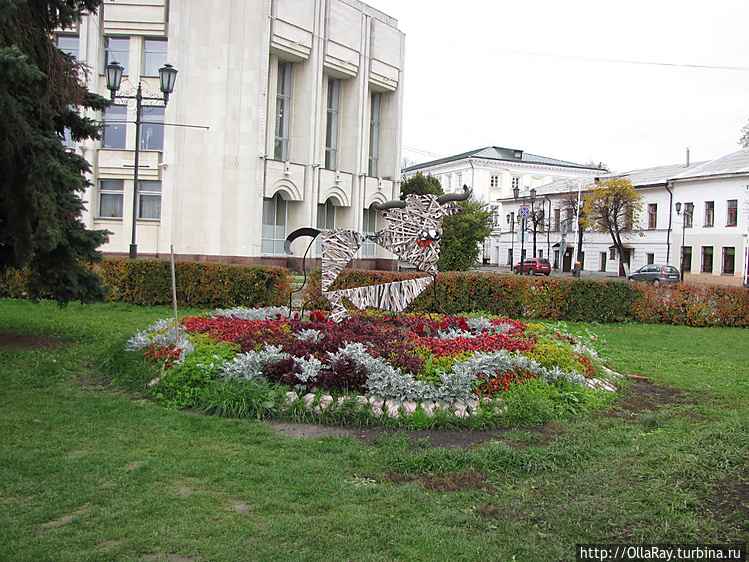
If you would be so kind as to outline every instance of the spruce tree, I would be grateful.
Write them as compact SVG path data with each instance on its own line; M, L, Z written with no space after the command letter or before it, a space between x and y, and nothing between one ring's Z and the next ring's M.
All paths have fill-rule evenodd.
M73 299L91 303L104 297L101 279L89 266L102 258L97 248L108 240L108 232L87 230L80 219L85 206L80 196L90 184L85 174L91 170L88 162L82 157L65 149L61 140L67 128L76 142L89 138L100 138L100 124L79 114L84 108L101 110L110 103L104 98L87 91L82 78L84 70L76 60L56 47L52 33L56 28L72 28L85 12L94 13L102 0L0 0L0 274L10 267L30 270L28 290L32 297L49 295L63 306Z

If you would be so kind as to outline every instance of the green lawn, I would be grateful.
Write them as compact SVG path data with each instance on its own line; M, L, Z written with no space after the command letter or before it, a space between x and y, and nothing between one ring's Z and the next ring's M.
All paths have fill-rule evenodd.
M0 560L539 560L574 560L576 543L747 543L749 535L749 331L637 325L569 325L571 331L596 333L596 346L617 372L650 377L650 385L630 385L615 407L579 420L554 422L541 430L518 428L470 451L423 447L399 434L368 445L348 436L296 440L277 435L269 425L248 420L221 419L167 409L129 395L97 377L95 368L110 349L158 318L171 316L168 308L140 308L116 304L59 308L52 304L1 299L0 331L56 336L57 349L0 351Z

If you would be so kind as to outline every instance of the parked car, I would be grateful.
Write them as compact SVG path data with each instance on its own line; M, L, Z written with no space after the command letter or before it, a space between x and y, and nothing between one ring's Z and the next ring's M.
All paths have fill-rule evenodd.
M542 258L527 258L514 266L514 272L516 273L533 275L540 274L548 276L551 272L551 265L548 259Z
M665 282L671 282L675 283L680 281L680 274L678 269L670 265L650 264L642 267L629 275L628 279L631 280L651 282L655 287Z

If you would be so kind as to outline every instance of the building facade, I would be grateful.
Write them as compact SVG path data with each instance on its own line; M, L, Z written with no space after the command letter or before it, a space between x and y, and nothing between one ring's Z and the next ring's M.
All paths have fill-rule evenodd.
M126 69L119 95L133 94L140 82L144 96L159 96L158 69L168 62L178 70L177 83L167 107L144 100L140 138L139 190L134 192L135 107L119 100L99 116L105 126L102 140L68 146L86 156L93 169L84 220L88 228L107 229L113 233L102 250L109 255L128 255L134 213L139 257L167 256L172 245L178 258L297 267L307 241L294 243L294 258L287 257L282 246L287 234L299 227L342 227L368 233L383 225L371 205L393 199L399 194L404 37L394 19L356 0L122 0L105 0L97 15L85 17L77 30L65 30L57 36L58 45L88 66L88 88L107 97L104 67L115 60ZM370 245L360 249L358 266L391 269L396 265L391 255Z
M740 285L749 283L749 148L712 161L650 168L615 175L630 180L642 197L642 211L637 220L638 233L632 232L625 240L629 268L633 271L646 264L669 264L681 269L683 263L684 281L711 284ZM609 235L584 230L580 245L579 226L572 202L583 198L586 191L595 187L590 177L555 182L537 189L535 206L544 205L547 219L536 233L536 256L549 258L554 268L568 272L578 260L583 269L615 276L624 275L624 268ZM516 217L522 204L509 197L501 202L508 221L499 237L497 252L507 257L500 265L509 265L518 262L523 246L528 257L533 256L533 229L528 222L524 233ZM601 175L601 181L614 176Z
M594 167L531 154L522 150L492 146L408 167L404 171L404 177L409 178L419 173L432 176L440 180L443 190L447 193L459 191L466 184L472 189L474 198L489 205L494 215L494 231L484 243L482 252L484 264L499 265L504 263L506 254L501 253L500 240L507 227L508 219L503 211L504 201L513 196L513 189L518 188L523 195L550 183L567 178L594 178L607 172L599 167Z

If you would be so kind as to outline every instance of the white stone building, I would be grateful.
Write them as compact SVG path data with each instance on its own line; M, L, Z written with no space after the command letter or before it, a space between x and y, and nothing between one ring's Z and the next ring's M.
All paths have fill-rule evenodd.
M460 191L463 185L468 185L472 189L474 198L490 205L495 217L495 230L485 242L482 254L484 263L494 265L504 264L505 254L500 255L499 251L501 234L506 228L503 201L512 196L514 187L519 188L521 193L525 195L533 188L537 189L554 181L566 178L594 178L607 172L597 167L583 165L531 154L522 150L492 146L411 166L404 169L404 177L409 178L420 173L438 178L445 193Z
M392 18L356 0L105 0L96 16L87 16L78 28L58 34L58 44L89 67L88 88L108 97L104 74L105 65L116 60L126 69L119 95L133 94L140 81L145 96L159 96L158 68L169 62L180 72L167 107L143 107L140 148L139 193L134 198L135 106L115 105L101 115L90 115L105 122L103 140L72 146L91 162L93 188L86 194L89 209L83 218L88 228L112 230L110 242L101 249L108 255L128 255L135 208L138 257L166 256L172 243L179 258L244 263L297 266L307 242L302 239L293 246L296 256L288 260L282 249L285 236L298 227L342 227L374 232L378 219L371 204L396 198L399 194L404 36ZM393 256L370 245L361 249L359 266L394 268Z
M710 284L741 285L749 281L749 149L745 149L713 161L642 169L616 175L630 180L643 198L643 209L638 221L643 236L632 234L625 239L625 246L629 253L629 264L632 271L650 263L670 264L681 269L683 248L685 281ZM555 182L537 189L535 206L543 205L547 219L543 229L537 233L537 255L548 257L554 266L568 272L579 255L583 269L616 276L623 275L624 270L609 235L584 231L581 252L578 247L576 217L568 214L564 200L580 191L582 196L593 184L592 179L573 179ZM520 260L521 234L518 220L513 231L505 223L495 251L506 258L499 264L507 266ZM510 197L502 201L507 216L516 217L521 204ZM528 223L523 240L527 256L532 256L531 227ZM611 176L602 175L601 180ZM565 235L565 220L568 227Z

